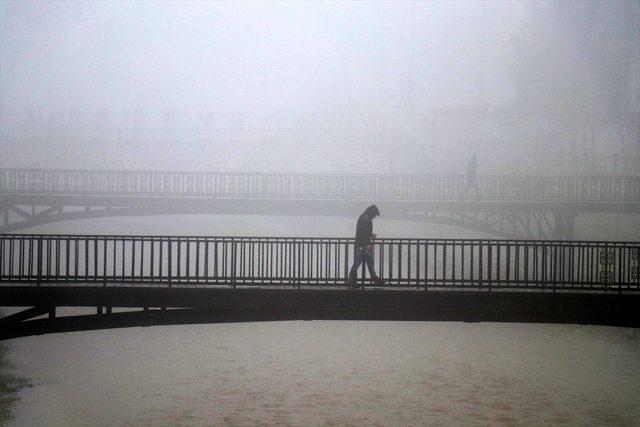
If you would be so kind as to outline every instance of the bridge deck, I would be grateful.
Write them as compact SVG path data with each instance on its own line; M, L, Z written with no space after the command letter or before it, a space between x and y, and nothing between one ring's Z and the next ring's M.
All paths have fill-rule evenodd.
M348 290L344 287L353 259L353 239L334 238L146 236L25 235L0 235L0 305L34 307L18 315L0 319L4 338L28 334L88 328L130 326L148 323L180 323L263 320L322 319L505 321L565 322L631 326L639 326L640 278L640 242L597 242L420 239L378 239L374 243L375 263L379 275L388 281L386 286L362 290ZM106 308L110 314L56 319L55 308L64 306L84 306ZM114 307L140 308L165 307L159 314L146 310L124 314L111 312ZM359 281L364 285L370 283L363 266ZM48 320L27 320L48 313Z
M574 323L634 327L640 327L639 294L621 294L501 292L404 291L324 289L257 289L100 287L96 288L59 286L50 287L0 286L0 300L7 306L32 306L37 309L30 314L49 314L49 318L23 321L19 318L0 319L0 340L35 334L109 328L177 324L288 320L383 320L428 321ZM97 315L55 317L55 306L100 306ZM116 313L110 310L114 307L137 307L141 310ZM103 314L103 306L108 311Z

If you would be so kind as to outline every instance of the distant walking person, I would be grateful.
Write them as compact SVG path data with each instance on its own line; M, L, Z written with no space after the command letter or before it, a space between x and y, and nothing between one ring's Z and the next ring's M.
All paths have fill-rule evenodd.
M462 199L467 195L469 191L473 188L475 192L476 199L479 199L479 190L477 182L477 157L475 154L467 163L467 180L465 189L460 193L459 198Z
M374 268L372 239L377 236L373 232L373 225L372 220L381 214L376 205L371 205L359 217L357 223L355 241L355 248L354 263L350 271L347 285L350 287L357 287L356 279L358 267L364 262L366 262L370 275L376 285L384 285L386 281L378 277Z

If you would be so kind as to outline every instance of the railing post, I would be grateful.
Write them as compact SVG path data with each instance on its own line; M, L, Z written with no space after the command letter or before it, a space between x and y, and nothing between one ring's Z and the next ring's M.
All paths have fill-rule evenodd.
M236 271L237 267L236 263L237 253L237 246L236 241L232 241L231 254L231 260L230 258L231 266L231 278L232 286L235 290L236 286L236 276L237 272Z
M167 255L168 259L168 287L171 288L172 286L172 266L173 262L172 257L172 243L171 239L168 239L167 244L168 242L168 251Z
M37 241L38 246L37 255L37 286L40 286L42 279L42 261L43 263L42 254L42 239L40 236Z

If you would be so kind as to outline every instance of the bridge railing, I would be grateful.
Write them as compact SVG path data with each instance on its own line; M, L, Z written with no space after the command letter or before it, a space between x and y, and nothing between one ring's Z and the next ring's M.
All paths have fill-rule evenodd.
M344 286L353 260L353 239L335 238L135 236L35 235L0 235L0 282L30 285L62 285L195 286ZM594 242L430 239L377 239L374 244L374 259L377 272L393 287L426 289L433 288L551 290L611 291L618 292L640 291L639 264L640 242ZM363 266L359 273L359 282L374 287Z
M640 177L626 176L584 176L580 177L564 176L478 176L473 179L463 175L361 175L313 174L245 173L183 172L55 170L21 169L0 169L0 193L136 195L236 198L328 199L405 200L417 201L474 199L504 201L640 201Z

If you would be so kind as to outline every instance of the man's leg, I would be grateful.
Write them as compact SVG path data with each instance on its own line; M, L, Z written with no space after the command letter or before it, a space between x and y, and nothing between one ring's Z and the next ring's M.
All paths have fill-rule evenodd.
M375 271L374 267L373 254L365 254L364 257L371 277L373 281L374 281L376 285L382 285L386 283L386 280L384 280L378 277Z
M363 261L364 256L364 252L362 248L356 248L354 255L354 263L351 268L349 273L348 284L350 286L355 286L357 270Z

